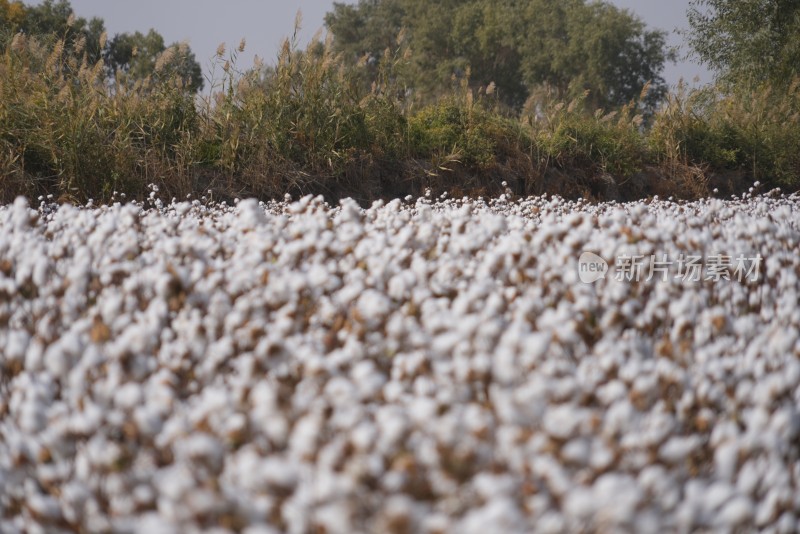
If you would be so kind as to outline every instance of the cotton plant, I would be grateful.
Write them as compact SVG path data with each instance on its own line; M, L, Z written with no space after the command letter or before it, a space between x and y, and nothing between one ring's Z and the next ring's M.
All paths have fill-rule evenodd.
M625 204L570 201L552 197L476 199L423 196L361 206L349 199L333 207L316 197L265 203L250 199L227 205L198 200L75 206L17 201L0 211L0 532L138 531L351 532L457 532L743 530L796 531L800 515L800 314L797 305L800 288L800 198L773 193L687 203L658 199ZM585 282L580 259L586 251L608 264L601 277ZM710 257L748 258L749 276L737 277L732 259L709 278ZM679 258L699 257L705 269L697 281L682 276ZM670 259L666 272L647 277L652 261Z

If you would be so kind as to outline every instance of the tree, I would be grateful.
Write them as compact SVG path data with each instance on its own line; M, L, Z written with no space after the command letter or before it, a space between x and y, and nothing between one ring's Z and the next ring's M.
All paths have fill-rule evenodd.
M720 81L731 86L754 87L766 82L781 86L789 85L800 73L800 5L797 0L692 0L688 14L690 28L686 35L695 56L715 71Z
M335 48L354 64L360 62L368 69L378 69L386 48L393 51L405 44L410 52L405 73L408 82L422 100L430 100L451 89L454 79L463 78L469 69L472 85L485 86L492 82L502 88L502 96L507 103L518 106L524 101L526 92L518 76L519 57L513 42L501 22L507 15L508 0L495 4L485 1L446 0L437 3L420 0L362 0L356 5L334 3L334 10L326 15L326 25L333 35ZM407 36L402 44L397 41L402 31Z
M139 32L118 34L109 42L104 54L108 75L124 83L130 83L150 77L166 78L177 76L183 81L187 89L194 93L203 88L202 70L190 48L184 43L176 43L166 47L162 36L152 28L146 35Z
M648 82L650 89L645 102L651 109L666 92L667 86L661 74L666 61L674 59L671 53L666 52L665 32L647 30L643 22L628 12L605 2L587 3L583 0L568 0L556 2L549 0L535 0L526 3L526 8L519 20L520 49L522 53L522 74L528 86L545 85L554 90L558 98L571 98L589 90L588 101L595 107L616 107L637 99Z
M203 88L202 70L189 46L184 43L175 43L166 47L163 37L152 28L146 35L140 32L118 34L111 40L104 39L105 29L103 19L97 18L87 19L76 17L68 0L45 0L39 5L27 7L18 1L0 0L0 29L13 32L21 31L48 41L63 40L65 54L77 54L79 62L85 53L87 63L92 64L104 60L107 78L132 84L145 78L166 79L177 76L183 81L187 91L196 92Z
M102 56L101 37L105 32L105 27L102 19L95 17L89 20L75 16L68 0L45 0L40 4L25 8L25 15L19 29L30 35L47 37L64 40L65 52L72 53L75 49L77 43L82 42L82 48L81 53L85 52L87 56L87 61L92 64L100 60Z
M395 39L401 29L406 28L410 50L409 82L415 90L431 98L450 89L452 77L461 77L469 70L472 85L486 86L494 81L502 101L516 109L522 105L534 89L546 85L561 99L591 91L589 101L597 106L616 106L637 98L648 81L651 88L647 105L652 106L667 90L661 74L665 63L673 57L666 51L664 32L648 30L640 19L607 3L582 0L449 0L434 3L423 0L361 0L355 5L336 3L326 18L326 25L333 35L335 47L353 62L363 57L380 59L384 48L396 46Z
M0 36L17 31L25 18L25 5L20 1L0 0Z

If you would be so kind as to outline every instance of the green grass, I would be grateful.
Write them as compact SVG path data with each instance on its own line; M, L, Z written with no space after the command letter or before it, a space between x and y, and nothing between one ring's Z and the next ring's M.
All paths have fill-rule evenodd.
M765 88L745 94L725 94L715 89L675 91L652 118L636 115L637 102L618 110L589 110L583 98L568 103L534 99L517 115L501 109L493 99L492 88L473 88L466 79L450 96L428 106L404 89L393 69L401 69L403 58L387 51L388 65L371 85L334 55L330 43L315 42L301 52L288 40L273 67L238 70L237 61L243 47L217 59L217 77L210 97L196 98L176 79L160 74L129 86L108 81L101 63L89 65L80 54L65 53L63 43L16 36L0 42L0 198L4 203L21 194L34 198L49 193L64 201L109 201L117 191L141 199L155 183L165 195L179 197L212 189L218 199L247 195L279 199L285 194L322 194L333 200L349 195L364 201L383 197L449 190L465 194L490 194L504 191L503 181L516 184L515 191L524 194L541 191L543 181L579 174L587 184L610 179L619 186L616 193L626 198L656 193L641 176L655 173L662 177L658 190L693 196L707 194L704 178L730 173L793 190L800 188L800 88L797 84L779 95ZM548 191L603 196L593 187L573 188L550 183ZM692 188L683 187L688 176L697 181Z

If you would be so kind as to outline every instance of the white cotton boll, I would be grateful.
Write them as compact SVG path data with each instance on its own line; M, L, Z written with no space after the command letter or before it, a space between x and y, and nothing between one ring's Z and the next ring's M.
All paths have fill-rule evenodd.
M720 507L731 499L735 493L733 488L725 482L716 482L710 486L703 496L702 502L705 509L711 512L717 511Z
M520 377L519 370L517 363L517 355L513 349L505 347L500 347L495 352L492 359L492 369L493 375L501 384L510 384Z
M185 217L191 210L192 204L189 202L184 201L184 202L175 203L172 205L175 210L176 214L181 217Z
M787 511L782 514L777 523L777 532L784 534L794 533L798 531L798 520L795 514L791 512Z
M246 526L242 532L244 534L280 534L281 531L268 525L250 525Z
M5 349L3 353L4 358L8 361L21 361L23 360L28 347L31 340L31 336L23 330L11 330L7 335L5 342ZM3 340L0 337L0 342Z
M444 357L451 355L457 344L463 340L463 336L457 332L446 332L433 338L431 344L431 348L436 355ZM465 369L463 375L468 374L469 370Z
M744 463L737 476L736 483L736 487L739 492L744 495L751 495L755 494L761 481L761 471L758 466L757 462L753 460L750 460Z
M436 384L429 378L425 376L419 376L414 379L413 390L414 395L419 399L431 397L436 393Z
M314 523L327 532L344 534L353 531L352 511L346 500L341 501L323 505L316 509L314 513Z
M83 410L73 414L69 421L68 429L72 432L79 435L90 435L97 430L102 423L104 416L104 412L102 408L96 404L88 400L84 402Z
M333 405L347 405L355 402L356 397L353 384L346 377L333 377L326 385L324 391L324 396L332 401Z
M175 464L157 472L155 476L155 482L154 487L158 490L160 495L174 502L178 501L184 497L184 495L196 487L196 482L189 468L184 464Z
M141 385L131 382L130 382L117 389L117 390L114 396L116 405L121 408L128 410L132 409L141 403L143 398Z
M660 508L665 511L673 511L680 501L682 487L676 481L676 477L671 474L666 467L659 465L651 465L643 469L640 473L637 480L642 489L646 491L649 495L654 495L658 500Z
M494 475L486 473L479 473L472 481L473 486L481 498L487 501L500 496L513 496L517 489L517 485L515 481L511 476L505 475Z
M139 432L146 436L152 437L159 433L163 427L163 420L161 412L152 408L140 406L134 409L133 418Z
M581 438L577 438L569 441L560 451L562 457L566 461L575 465L584 466L588 464L591 457L591 444L587 439Z
M251 198L240 201L237 206L237 223L240 229L255 229L267 222L267 218L265 212L256 199Z
M739 448L735 441L728 441L716 447L714 454L714 459L715 471L722 480L729 481L733 481L736 471L739 454Z
M401 383L395 382L388 382L383 389L383 395L385 399L389 402L396 402L403 396L405 388Z
M134 488L132 496L135 502L140 505L147 505L153 503L155 499L156 494L152 487L148 484L139 484Z
M755 525L762 528L768 524L773 522L777 515L777 511L779 506L780 498L777 492L773 491L769 491L764 498L761 499L756 508L754 520Z
M511 498L494 498L482 507L470 510L459 523L455 531L467 534L484 534L491 531L497 532L516 533L525 531L525 522L520 510Z
M679 464L685 462L696 449L701 446L702 442L699 436L675 436L667 440L659 449L659 457L668 463L675 464Z
M608 406L619 400L628 396L628 390L624 383L618 380L610 380L598 388L596 395L603 404Z
M594 469L599 471L608 468L614 460L614 452L600 440L594 439L592 445L590 459L590 466Z
M317 448L317 444L319 436L320 424L319 418L316 415L310 414L301 418L293 427L289 440L289 448L292 454L297 458L301 458L310 457Z
M536 332L525 336L521 343L520 362L528 368L537 362L546 354L550 347L552 340L552 334L548 332Z
M374 326L378 324L384 319L391 309L391 302L381 293L371 289L366 291L359 297L357 305L359 312L364 320L368 325Z
M77 334L72 333L68 333L63 336L60 341L49 346L46 350L43 357L45 368L49 371L52 376L66 376L73 364L75 356L80 353L82 345Z
M34 434L44 429L47 423L47 419L45 407L38 400L30 400L24 403L19 411L18 419L20 429L26 432Z
M399 301L407 299L409 297L411 289L416 285L416 278L413 272L407 271L403 271L390 278L388 285L388 295L393 299Z
M743 496L739 496L726 503L715 520L719 523L728 528L733 528L749 522L754 514L753 505L751 500Z
M597 508L600 504L596 499L594 493L591 488L583 487L575 487L567 494L564 506L564 511L568 517L573 518L582 523L588 521L596 512Z
M602 518L610 520L615 524L623 524L629 522L632 518L634 511L642 499L642 495L635 480L628 475L608 473L600 476L594 484L593 491L597 500L603 504L598 511Z
M55 498L48 495L34 494L28 496L26 499L26 503L29 508L33 512L39 517L49 521L55 521L61 518L61 509L58 502Z
M224 510L224 503L217 497L213 491L203 488L195 488L188 492L181 504L196 516L202 514L207 514L212 515L220 512Z
M378 530L389 532L404 528L407 529L416 529L417 517L414 500L404 495L393 495L384 503L380 514L380 518Z
M539 517L536 523L536 531L545 534L558 534L566 531L566 524L563 516L556 512L548 512Z
M563 497L573 490L574 483L565 467L560 464L557 460L548 455L545 455L534 458L531 462L531 471L536 475L544 479L550 492L559 497Z
M221 469L224 458L224 449L222 444L219 439L211 435L204 433L195 433L178 441L175 445L176 456L184 461L190 461L207 467L214 472L218 472Z
M386 378L382 374L377 371L375 364L371 361L363 361L358 363L353 367L352 376L361 399L367 399L376 396L386 382Z
M139 516L135 529L135 534L173 534L180 530L177 525L161 515L152 511Z
M380 450L388 452L394 450L398 442L408 429L408 423L403 413L399 410L383 409L375 413L375 420L379 429L379 436L377 444Z
M13 229L17 232L21 232L30 227L36 212L30 209L27 199L21 196L16 198L12 205L11 214L11 224Z
M341 208L338 217L343 222L353 222L361 220L362 212L360 207L355 200L348 198L340 201L340 206Z

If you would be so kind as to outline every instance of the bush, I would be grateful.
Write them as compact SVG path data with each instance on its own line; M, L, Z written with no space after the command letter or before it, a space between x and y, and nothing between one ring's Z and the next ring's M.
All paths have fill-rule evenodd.
M179 77L158 75L132 85L109 82L100 63L89 64L80 46L65 52L64 41L28 38L20 34L0 43L0 181L4 203L21 193L33 197L47 193L69 201L110 200L116 190L143 199L153 183L166 195L176 197L213 189L219 199L247 195L279 199L285 194L323 194L333 201L349 195L366 202L381 197L423 193L425 188L476 195L504 191L506 181L520 194L538 191L602 198L654 194L651 180L638 178L623 191L620 187L636 174L663 175L677 183L689 179L703 185L708 174L740 173L751 179L795 189L800 186L800 82L780 94L767 88L733 95L714 89L675 92L647 125L634 103L617 110L588 112L585 96L568 103L551 103L545 98L532 99L518 119L501 112L491 87L473 92L466 78L452 95L417 110L407 101L400 74L405 55L387 53L371 89L366 89L360 67L348 67L332 52L331 43L314 42L303 52L287 41L274 67L237 70L237 57L245 43L226 58L221 50L217 62L223 74L203 103L197 101ZM705 188L679 188L697 196ZM658 191L671 190L659 182Z
M703 167L712 172L735 170L746 172L751 178L769 185L797 188L800 184L800 83L796 82L785 93L777 94L769 86L735 93L726 93L717 88L710 88L689 92L684 88L669 96L666 104L657 115L649 139L653 150L667 162L676 162Z
M468 76L461 83L456 93L422 109L410 116L408 128L411 154L418 159L431 160L435 166L446 170L457 164L464 168L485 171L529 152L531 140L516 123L499 112L499 104L494 97L494 87L478 88L476 100L474 89L469 88Z
M641 169L647 157L647 149L642 131L643 116L634 113L634 104L607 113L599 109L592 114L586 112L584 104L587 94L567 104L563 102L534 106L529 103L523 115L523 121L530 129L540 161L544 168L553 163L561 169L577 168L588 169L590 175L603 175L608 174L622 178L626 178Z
M52 193L65 199L82 200L93 197L101 201L110 198L115 190L143 195L149 182L163 184L166 191L187 192L192 184L173 183L176 177L184 175L191 162L186 159L186 136L196 119L196 111L191 97L177 85L166 83L151 85L147 80L131 90L121 87L106 87L102 62L92 65L64 51L63 40L46 44L19 34L4 49L0 64L0 141L7 156L0 160L0 173L4 177L3 200L7 201L19 193L35 194Z

